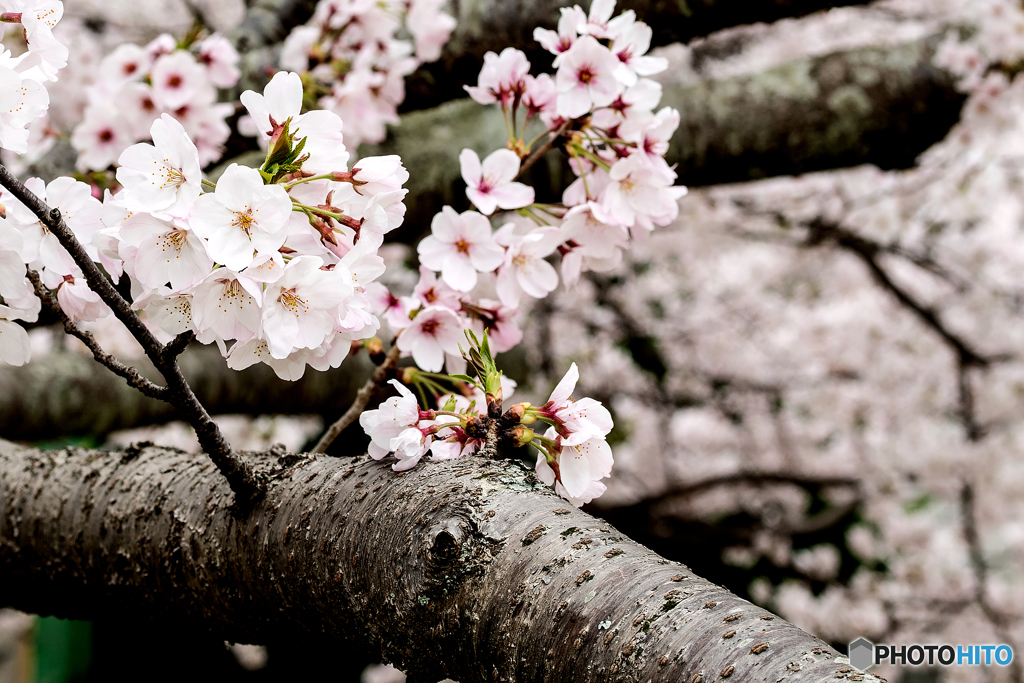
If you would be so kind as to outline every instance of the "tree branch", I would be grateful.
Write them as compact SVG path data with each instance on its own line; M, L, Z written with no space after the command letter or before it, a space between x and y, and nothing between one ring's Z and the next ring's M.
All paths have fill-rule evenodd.
M505 680L610 681L718 681L727 669L737 680L824 681L848 671L844 658L823 642L625 538L606 523L570 507L515 462L470 458L422 465L399 476L386 463L318 457L254 455L270 486L241 519L229 509L230 493L222 478L181 452L151 447L135 452L41 451L0 443L0 601L30 612L76 618L132 618L139 615L202 630L235 642L270 642L287 635L326 645L347 638L408 672L410 681L435 681L447 676L465 683Z
M167 382L164 398L180 410L194 430L203 449L226 478L240 500L249 501L259 495L263 486L251 469L232 449L209 414L196 397L182 374L173 354L165 354L167 350L154 336L112 284L97 267L66 223L60 209L51 209L24 185L4 166L0 164L0 184L34 213L40 221L58 240L82 271L92 291L97 294L140 344L147 355Z
M350 425L357 420L373 396L386 380L388 372L393 369L400 356L401 352L396 343L389 351L382 362L359 390L353 403L340 418L332 424L310 452L319 454L325 453L334 440Z
M32 283L37 296L50 313L60 319L66 333L82 341L91 352L96 361L127 381L129 385L149 397L167 401L168 390L143 377L136 368L123 364L111 355L105 352L91 333L81 330L65 313L54 296L43 284L37 272L29 268L26 275Z
M142 396L134 389L84 354L72 352L50 352L21 367L0 366L0 434L9 439L32 441L85 434L102 436L111 431L186 419L172 404ZM362 383L372 372L373 367L364 354L350 357L338 368L322 372L307 371L301 379L294 382L279 379L268 365L258 364L241 371L229 369L215 346L191 345L178 360L182 372L198 398L211 414L318 414L332 420L349 407ZM143 376L151 380L159 378L159 371L145 358L131 360Z

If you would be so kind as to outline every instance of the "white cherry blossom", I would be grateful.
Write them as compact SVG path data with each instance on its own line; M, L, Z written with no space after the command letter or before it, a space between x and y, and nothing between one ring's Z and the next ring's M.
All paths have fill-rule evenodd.
M536 298L542 298L558 286L558 275L554 267L544 259L554 252L562 240L557 228L541 228L524 235L518 235L514 233L515 226L510 222L496 233L495 238L498 243L506 247L505 259L497 274L496 285L498 296L506 306L517 307L523 294Z
M171 289L177 291L190 288L208 275L213 266L213 261L208 254L203 240L185 225L166 221L146 213L137 213L126 219L120 226L120 235L124 243L134 248L134 255L120 254L124 261L132 260L131 268L134 278L146 286L153 289L170 283Z
M334 321L331 310L337 307L352 294L352 287L341 273L320 269L324 262L316 256L299 256L289 262L280 278L266 287L263 304L263 337L267 342L272 356L281 360L297 349L313 349L321 345L334 329Z
M180 123L165 113L159 119L153 122L150 132L155 145L142 143L131 146L119 156L116 177L125 189L124 204L128 211L165 212L171 216L186 217L192 205L201 192L202 175L197 148Z
M418 424L420 409L416 398L409 389L395 379L388 382L397 389L400 395L381 403L377 410L364 411L359 418L360 425L371 439L368 454L378 460L392 452L391 442L405 430Z
M189 218L189 223L194 232L208 241L208 252L215 261L239 272L254 262L254 254L265 254L276 251L285 241L291 209L291 202L286 191L280 185L265 185L258 170L231 164L218 181L215 192L202 195L195 200Z

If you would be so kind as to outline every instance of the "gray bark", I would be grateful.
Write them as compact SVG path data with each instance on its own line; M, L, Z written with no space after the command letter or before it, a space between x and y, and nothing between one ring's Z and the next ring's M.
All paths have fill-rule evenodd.
M170 404L144 396L90 357L75 353L53 353L22 367L0 366L0 432L5 438L30 441L82 434L101 435L114 430L167 422L182 417ZM180 360L184 375L202 403L213 414L319 413L332 420L345 410L372 369L364 354L347 359L340 368L324 372L309 371L297 383L277 379L270 367L260 364L240 372L229 369L215 347L193 347L184 352ZM155 381L160 375L147 360L131 360L144 376Z
M374 460L250 454L271 482L265 496L248 509L233 507L231 490L205 457L152 447L118 452L74 450L43 452L0 441L0 603L37 613L76 618L144 616L201 630L231 641L268 643L282 637L304 637L313 642L353 641L409 672L411 681L571 681L789 681L879 680L851 670L840 655L821 641L623 537L604 522L571 508L518 464L474 458L422 465L400 476Z
M958 119L963 97L954 88L952 76L931 64L939 35L894 47L861 49L802 59L758 74L708 81L692 85L666 85L661 103L679 109L682 121L671 141L668 162L678 164L679 182L696 186L807 172L870 163L886 168L909 167L926 148L941 139ZM500 110L463 99L428 110L406 114L384 144L360 147L360 154L399 154L410 171L406 238L426 231L431 217L447 203L459 208L466 205L457 156L465 146L483 154L491 152L506 135ZM572 177L558 152L554 152L530 171L540 201L556 199Z

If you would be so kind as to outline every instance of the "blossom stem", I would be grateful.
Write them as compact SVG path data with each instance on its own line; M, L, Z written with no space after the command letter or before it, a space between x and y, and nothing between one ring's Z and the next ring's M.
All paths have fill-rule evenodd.
M581 170L580 177L584 187L585 195L588 200L592 199L587 182L587 174L583 170L581 165L580 172ZM580 165L580 160L575 150L576 146L572 146L567 149L569 153Z
M286 190L301 184L323 179L331 179L333 175L332 173L328 173L304 178L300 178L293 181L281 184Z
M204 187L208 187L214 189L216 189L216 184L204 178L200 180L202 181L201 182Z
M605 161L589 150L580 145L573 144L577 151L605 171L610 171L610 167Z
M523 216L531 219L539 225L542 226L550 226L550 223L542 217L539 216L528 207L524 207L516 210L517 213Z
M552 134L550 138L543 146L539 148L522 163L519 171L515 178L517 180L544 155L553 148L557 140L568 130L571 120L563 122ZM530 146L537 140L535 139Z

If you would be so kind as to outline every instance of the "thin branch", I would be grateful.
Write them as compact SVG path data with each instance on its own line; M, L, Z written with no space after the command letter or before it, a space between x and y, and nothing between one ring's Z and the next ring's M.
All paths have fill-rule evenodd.
M192 330L188 330L179 334L164 347L163 355L167 362L171 362L179 356L195 338L195 334Z
M53 294L45 287L36 271L28 269L26 274L32 283L36 294L46 308L62 322L66 333L79 339L92 353L95 360L126 380L128 384L149 397L166 400L168 393L167 387L162 387L143 377L136 368L124 364L103 350L93 335L79 328L62 309Z
M975 600L984 615L992 625L998 637L1008 645L1011 641L1006 616L997 610L988 599L987 586L989 570L983 554L976 518L976 501L973 485L965 480L960 488L960 502L963 531L968 548L972 569L975 575ZM1024 683L1024 669L1018 659L1014 658L1010 665L1010 676L1013 683Z
M398 360L401 352L395 343L389 351L385 358L358 392L356 397L352 404L340 418L332 424L311 451L313 453L326 453L327 449L340 434L349 426L356 421L378 389L383 385L389 371L394 367Z
M927 326L937 333L956 353L960 361L966 365L983 367L1000 358L987 357L975 350L962 338L947 328L939 318L935 310L917 301L891 278L879 262L878 256L882 249L877 245L857 235L838 226L826 223L823 219L815 219L807 226L812 230L806 245L813 246L827 239L857 256L868 268L878 283L889 292L905 307L909 309Z
M546 142L526 159L522 164L518 173L515 178L517 180L543 156L554 147L556 141L562 137L571 123L571 120L564 122L549 138Z
M170 350L159 342L113 285L98 268L64 220L60 210L50 208L23 184L0 163L0 184L34 213L44 227L55 236L82 271L91 290L97 294L140 344L151 361L161 373L167 382L162 398L176 407L194 429L201 446L227 480L240 501L252 501L261 495L265 487L263 479L255 473L247 463L234 453L219 428L197 398L185 379L176 361L182 342L176 339L170 346Z

